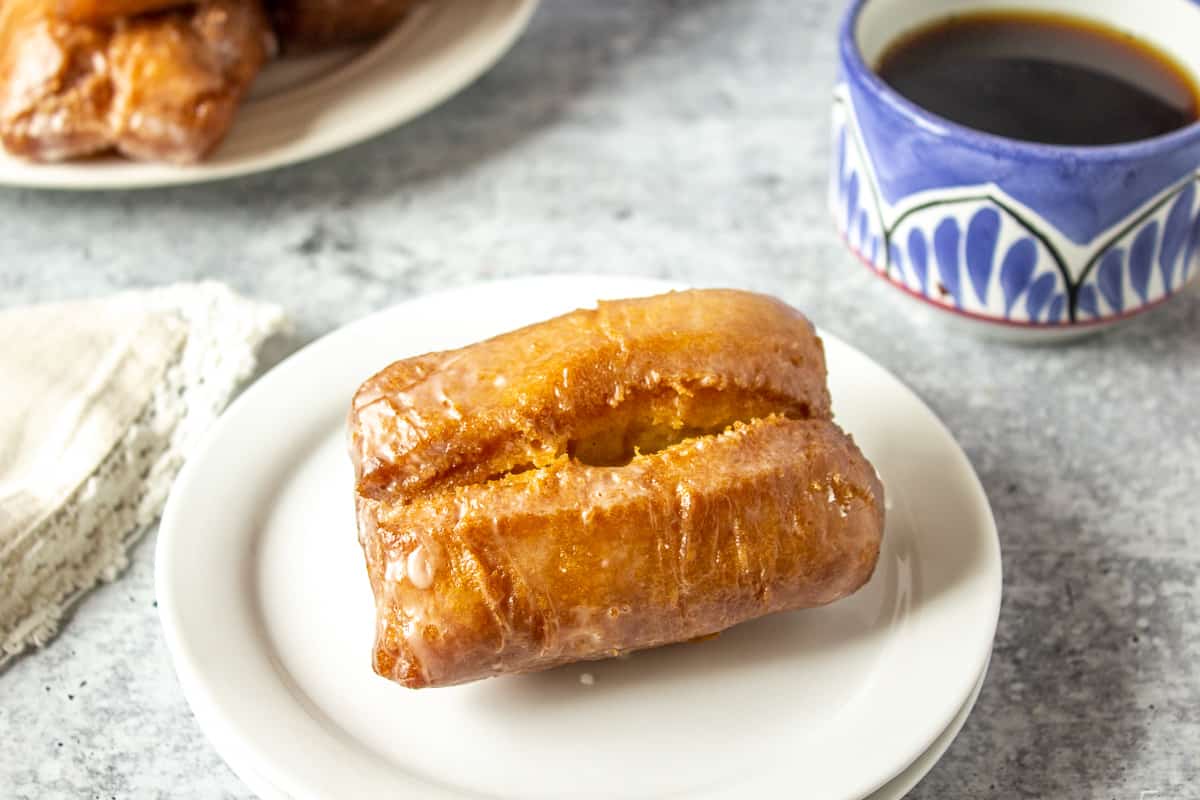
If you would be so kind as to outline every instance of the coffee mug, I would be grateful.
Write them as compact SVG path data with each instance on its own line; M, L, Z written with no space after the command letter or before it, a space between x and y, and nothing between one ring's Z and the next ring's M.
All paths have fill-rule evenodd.
M1030 11L1066 14L1132 33L1173 58L1196 81L1200 81L1200 6L1195 0L1159 0L1149 3L1098 0L854 0L840 28L840 77L833 104L833 162L829 196L837 225L848 245L873 271L906 294L987 334L1030 340L1048 340L1088 333L1131 317L1167 300L1200 272L1200 126L1196 123L1161 136L1125 144L1083 147L1048 145L995 136L953 123L914 104L886 84L872 69L889 45L952 14L980 11Z

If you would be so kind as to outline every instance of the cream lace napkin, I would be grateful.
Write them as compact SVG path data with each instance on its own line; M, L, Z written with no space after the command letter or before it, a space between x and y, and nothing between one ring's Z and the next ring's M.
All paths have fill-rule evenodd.
M157 518L178 468L241 382L253 372L260 345L283 325L279 308L250 302L218 284L205 283L126 293L100 300L21 308L0 312L0 540L0 666L31 644L40 645L54 634L65 608L100 579L112 580L126 564L126 549Z

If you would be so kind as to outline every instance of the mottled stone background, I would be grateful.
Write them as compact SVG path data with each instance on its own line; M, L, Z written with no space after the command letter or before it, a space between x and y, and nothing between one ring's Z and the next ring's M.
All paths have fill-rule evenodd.
M1004 549L1005 598L991 671L977 707L954 746L912 796L921 800L973 797L1082 798L1200 798L1200 420L1200 292L1194 289L1116 333L1058 349L1026 349L957 338L933 321L914 319L902 300L843 251L824 209L828 112L840 3L823 0L547 0L528 34L495 70L453 101L411 125L343 153L283 171L211 186L131 193L77 194L0 190L0 306L215 276L249 295L285 304L297 323L294 337L272 348L272 360L343 323L418 293L496 276L567 271L633 273L775 291L900 375L942 416L974 462L994 506ZM128 574L85 599L62 637L0 675L0 797L244 797L249 793L214 753L193 721L171 671L153 605L152 536L137 548Z

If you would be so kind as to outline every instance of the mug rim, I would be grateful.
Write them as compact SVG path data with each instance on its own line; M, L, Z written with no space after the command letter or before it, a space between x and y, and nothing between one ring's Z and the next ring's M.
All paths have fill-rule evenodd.
M1004 156L1044 159L1060 159L1066 157L1082 161L1109 161L1144 158L1175 147L1194 143L1200 139L1200 118L1179 129L1153 137L1107 145L1057 145L1017 139L990 133L961 124L937 114L910 100L884 81L866 61L858 45L855 32L862 11L871 0L852 0L842 19L839 29L839 51L847 72L847 80L854 79L860 82L877 98L890 106L910 122L937 136L956 140L975 149L993 152L998 151ZM1200 76L1192 75L1192 79L1200 83ZM1022 3L1014 2L1014 7L1020 7Z

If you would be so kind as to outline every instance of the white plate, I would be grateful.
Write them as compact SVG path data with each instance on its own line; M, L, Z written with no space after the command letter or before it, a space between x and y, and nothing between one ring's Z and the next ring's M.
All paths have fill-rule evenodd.
M948 749L963 727L979 696L986 678L986 666L969 697L950 724L937 738L929 748L899 774L863 800L902 800L932 769ZM221 750L220 754L235 773L261 800L292 800L287 795L265 781L254 770L239 762L235 751Z
M985 682L987 670L985 666L984 673L980 675L968 699L948 726L937 738L929 748L899 774L863 800L902 800L932 769L948 749L963 727L975 704ZM237 753L223 749L220 753L235 774L262 800L291 800L289 796L264 780L252 769L237 760Z
M664 648L616 660L438 690L407 691L374 676L369 667L374 608L356 540L343 426L349 398L361 380L395 358L463 344L604 298L661 292L667 284L633 279L558 277L502 282L421 298L355 323L304 349L259 381L230 408L180 475L163 517L157 556L157 588L166 637L186 694L202 726L226 758L286 795L306 799L368 796L561 798L802 796L821 798L863 798L903 771L944 733L968 700L990 651L1001 600L998 537L985 495L963 453L933 414L889 373L846 344L825 336L836 414L878 468L889 491L889 523L877 574L861 592L828 608L773 616L732 629L712 642Z
M949 725L935 740L932 745L898 775L870 795L866 800L902 800L932 769L948 749L962 729L976 702L986 679L987 665L980 675L969 697Z
M439 0L417 8L398 28L372 47L323 54L307 59L286 59L266 67L249 99L240 107L229 135L213 155L198 165L181 167L109 157L57 164L34 164L0 153L0 185L76 190L137 188L202 182L261 171L301 161L354 144L414 118L456 93L495 63L525 29L538 0Z

